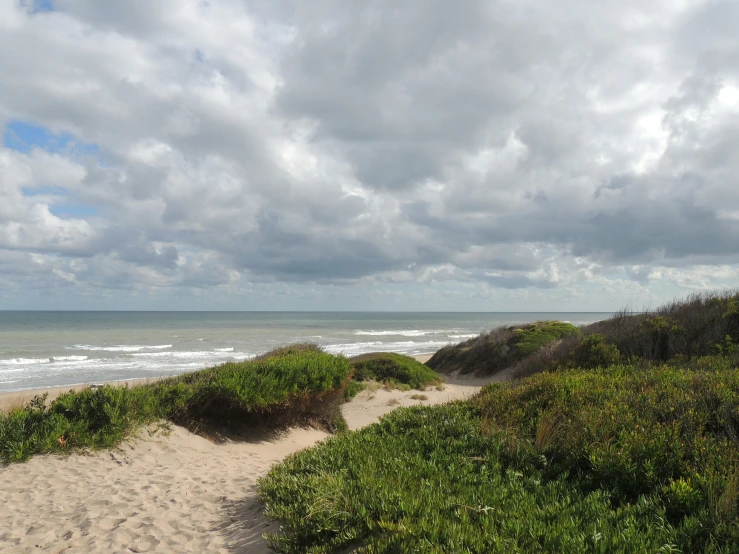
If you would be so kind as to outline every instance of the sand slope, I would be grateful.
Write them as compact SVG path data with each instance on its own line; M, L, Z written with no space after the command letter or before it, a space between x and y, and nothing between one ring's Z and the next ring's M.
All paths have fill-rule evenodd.
M117 449L85 455L57 456L38 456L23 464L13 464L0 469L0 489L3 501L0 505L0 552L230 552L257 554L269 552L261 533L277 529L277 525L265 519L255 491L256 481L273 465L289 454L314 444L327 436L324 432L311 429L294 429L281 435L216 444L172 424L169 430L151 427ZM423 402L409 398L420 391L364 391L342 408L349 427L355 429L374 422L382 415L399 406L439 403L470 396L484 383L480 380L451 378L444 390L423 392L429 398ZM494 380L506 379L506 374L498 374Z

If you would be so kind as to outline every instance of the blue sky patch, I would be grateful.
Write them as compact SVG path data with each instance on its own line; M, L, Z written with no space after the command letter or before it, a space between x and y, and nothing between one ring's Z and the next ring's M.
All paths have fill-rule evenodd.
M68 194L68 190L63 187L55 186L43 186L34 188L28 187L24 187L21 189L24 196L28 197L33 196L51 195L58 196L64 196Z
M75 218L84 218L99 215L100 210L96 207L81 203L77 203L72 195L70 196L69 191L63 187L55 186L41 186L37 187L26 187L22 188L22 192L25 197L50 196L58 197L50 200L49 211L54 215L62 219Z
M29 12L32 13L46 12L55 11L55 8L53 0L22 0L22 5L26 6Z
M83 218L97 215L100 211L95 207L82 204L72 205L74 204L58 204L49 207L49 211L54 215L62 219L69 218Z
M39 148L52 153L63 153L67 155L77 156L90 155L98 152L98 146L78 142L72 134L65 132L56 134L44 127L19 120L15 120L8 123L3 134L3 140L5 147L25 153L29 152L35 148Z

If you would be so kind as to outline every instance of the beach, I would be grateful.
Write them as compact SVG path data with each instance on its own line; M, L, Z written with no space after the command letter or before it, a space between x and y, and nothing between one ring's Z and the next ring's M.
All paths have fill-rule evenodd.
M0 485L5 501L0 507L0 552L214 552L271 553L261 534L277 530L276 524L266 519L256 493L257 480L288 455L317 443L330 436L323 431L309 428L296 428L280 433L242 437L217 444L173 424L161 424L148 427L115 449L64 456L36 456L25 463L12 464L0 469ZM364 390L341 408L350 429L357 429L375 422L383 415L400 406L439 404L472 396L488 380L451 376L442 390L431 389L423 392L426 400L412 399L420 391ZM10 393L0 396L0 405L7 406L46 391L25 391L21 395ZM500 381L508 377L504 372L493 377ZM423 355L416 358L425 362L431 355ZM61 391L51 389L50 396Z

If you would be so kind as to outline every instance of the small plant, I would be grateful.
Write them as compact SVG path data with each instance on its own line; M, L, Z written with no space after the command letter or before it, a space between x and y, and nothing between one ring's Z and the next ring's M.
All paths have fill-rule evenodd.
M606 367L620 362L620 353L615 345L607 343L605 337L601 334L594 334L585 337L574 350L569 363L570 367L577 367L585 369L600 367Z
M350 360L354 371L354 379L361 382L368 381L376 381L383 382L388 389L409 390L413 388L421 390L430 385L436 385L442 382L441 376L427 366L408 356L394 353L373 353L355 357Z
M410 397L411 399L416 400L423 401L428 400L428 396L423 394L412 394Z
M510 328L514 334L512 342L523 357L533 353L543 346L565 337L572 335L579 335L580 331L574 326L568 323L556 321L546 321L531 324L516 328Z
M359 392L363 391L366 387L365 383L361 383L351 379L346 388L344 393L344 397L345 401L348 401L355 397Z

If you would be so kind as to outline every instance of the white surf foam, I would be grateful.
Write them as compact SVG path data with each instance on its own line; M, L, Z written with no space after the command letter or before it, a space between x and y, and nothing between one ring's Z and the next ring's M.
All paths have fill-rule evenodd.
M326 352L337 354L342 354L350 356L370 352L394 352L408 354L415 354L428 352L436 350L449 343L446 341L400 341L394 342L371 341L367 342L336 344L325 345Z
M123 352L136 352L144 350L158 350L172 348L171 343L166 345L125 345L107 346L85 345L75 345L72 347L66 347L66 349L70 349L94 351Z
M50 363L50 358L13 358L5 360L0 360L0 365L12 366L17 365L32 365Z
M371 330L366 331L362 330L356 330L353 335L360 336L395 336L420 337L435 334L447 333L443 330L387 330L383 331Z
M212 351L168 351L166 352L141 352L129 354L132 356L138 358L196 358L219 357L226 353L220 353Z

